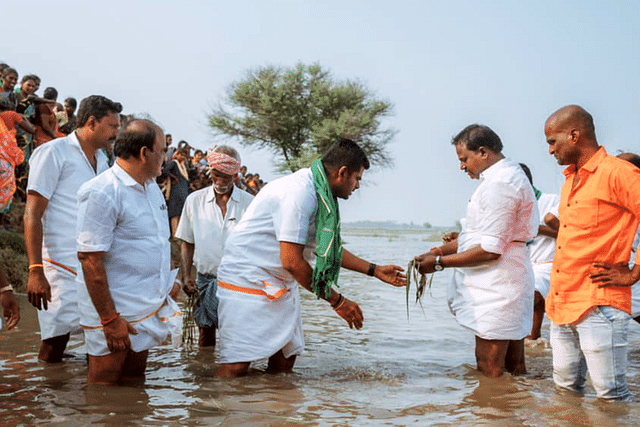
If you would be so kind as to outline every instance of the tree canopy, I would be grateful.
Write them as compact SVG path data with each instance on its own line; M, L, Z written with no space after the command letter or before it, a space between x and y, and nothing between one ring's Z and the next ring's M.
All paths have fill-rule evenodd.
M232 83L228 89L227 98L209 117L209 123L215 134L238 137L244 146L254 146L271 151L275 156L278 170L292 172L307 166L339 138L350 138L359 144L367 154L371 163L375 165L388 166L392 161L386 146L394 139L396 132L393 128L382 128L381 119L392 114L392 104L378 99L360 81L335 81L327 70L316 64L309 65L299 64L292 68L263 67L249 72L244 80Z

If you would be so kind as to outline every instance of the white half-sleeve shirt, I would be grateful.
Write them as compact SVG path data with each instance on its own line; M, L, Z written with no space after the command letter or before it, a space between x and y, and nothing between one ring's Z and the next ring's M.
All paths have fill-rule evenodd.
M194 192L187 197L176 232L175 236L188 243L194 244L194 254L193 261L199 273L216 275L223 253L226 241L230 233L240 221L244 213L254 198L252 195L234 186L230 197L227 203L227 212L223 218L221 209L215 201L215 192L211 186Z
M135 320L158 309L165 301L172 285L170 278L170 235L166 203L161 191L154 180L148 180L143 187L116 163L112 168L83 185L79 191L78 234L78 252L106 252L103 261L107 276L109 289L117 311L128 320ZM79 302L82 325L92 326L100 325L98 315L88 295L86 286L81 286Z
M36 192L48 200L48 204L42 219L43 225L43 239L42 256L62 264L75 270L78 266L76 225L78 208L77 194L80 186L108 169L108 160L105 154L100 150L96 151L97 168L96 172L83 152L75 132L68 136L53 140L42 145L35 150L29 161L30 167L27 190Z
M458 241L458 252L462 252L478 244L486 251L502 255L498 259L478 266L461 268L462 274L455 274L449 292L449 305L458 322L481 338L519 340L529 334L532 325L534 280L528 249L525 243L537 235L539 215L533 190L525 174L517 163L505 157L481 173L479 185L468 203L465 226Z

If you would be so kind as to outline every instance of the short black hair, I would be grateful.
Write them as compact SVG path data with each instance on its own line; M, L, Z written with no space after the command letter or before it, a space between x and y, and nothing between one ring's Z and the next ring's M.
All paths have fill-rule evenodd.
M32 74L28 74L22 77L20 85L21 84L25 84L24 83L30 80L35 82L35 83L39 84L41 80L40 79L37 75Z
M103 96L99 95L91 95L81 101L77 116L78 123L77 127L81 127L85 125L91 116L95 117L96 120L99 120L111 113L120 113L122 110L122 105Z
M77 101L76 99L72 97L69 97L65 99L65 103L67 103L75 110L77 107Z
M466 127L455 136L452 140L452 145L465 144L467 149L471 151L477 151L480 147L484 147L499 155L504 147L499 137L492 129L487 126L477 124L473 124Z
M145 119L132 119L121 129L114 144L113 151L115 156L125 160L132 157L139 158L142 147L147 147L150 151L154 151L157 127L152 121Z
M321 160L325 169L334 169L346 166L349 173L353 173L358 171L362 168L369 169L370 163L365 153L359 145L350 139L343 138L337 141L326 151Z
M43 98L45 99L52 100L56 100L58 96L58 93L56 89L52 87L47 87L44 92L43 94Z
M2 77L6 77L10 75L11 74L16 74L17 77L18 75L18 74L17 70L9 66L6 66L2 71Z

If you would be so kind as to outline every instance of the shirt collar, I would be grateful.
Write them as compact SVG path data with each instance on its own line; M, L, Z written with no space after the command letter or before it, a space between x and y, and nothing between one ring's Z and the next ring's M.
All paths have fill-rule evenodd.
M600 146L600 147L593 156L589 159L585 165L583 165L581 169L583 169L588 172L592 173L596 170L600 163L604 160L607 155L607 153L604 146ZM573 163L563 170L563 174L566 176L575 173L575 166Z
M135 187L141 191L145 191L145 187L140 184L123 169L116 161L112 167L112 170L115 176L125 185L131 187ZM149 179L144 183L149 186Z
M68 135L69 141L70 141L72 145L76 146L78 149L82 151L82 147L81 146L78 137L77 139L76 131L75 131Z
M506 157L501 159L480 173L480 177L479 177L481 181L485 179L489 178L498 173L498 172L506 163L507 159Z
M215 202L215 192L212 185L211 185L207 187L207 191L206 200L209 202ZM239 196L239 192L234 183L230 199L237 203Z

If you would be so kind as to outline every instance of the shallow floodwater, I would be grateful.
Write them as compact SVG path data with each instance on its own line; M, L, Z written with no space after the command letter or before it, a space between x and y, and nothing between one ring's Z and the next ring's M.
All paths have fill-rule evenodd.
M473 335L459 326L448 310L445 299L449 271L436 274L431 293L424 296L423 307L411 305L410 319L407 320L404 289L396 289L368 277L343 271L340 280L342 293L359 303L365 315L365 325L361 331L352 330L324 303L303 290L303 304L306 350L298 359L293 374L273 376L259 373L266 363L256 363L254 374L230 381L213 378L216 358L213 352L185 352L167 345L151 350L145 382L119 387L89 387L86 383L86 365L81 338L73 336L69 352L75 356L58 365L47 366L37 361L39 335L35 310L21 297L22 319L16 331L1 331L0 337L0 425L146 425L269 426L396 426L412 425L515 426L522 425L585 426L639 425L640 415L640 325L631 322L628 379L634 400L631 404L600 402L589 387L584 397L555 390L551 376L551 351L547 344L549 333L548 320L543 327L543 340L527 348L527 375L489 380L477 374L475 367ZM347 249L367 259L380 263L394 262L404 266L412 256L425 251L434 244L427 241L428 232L367 231L345 230L343 235Z

